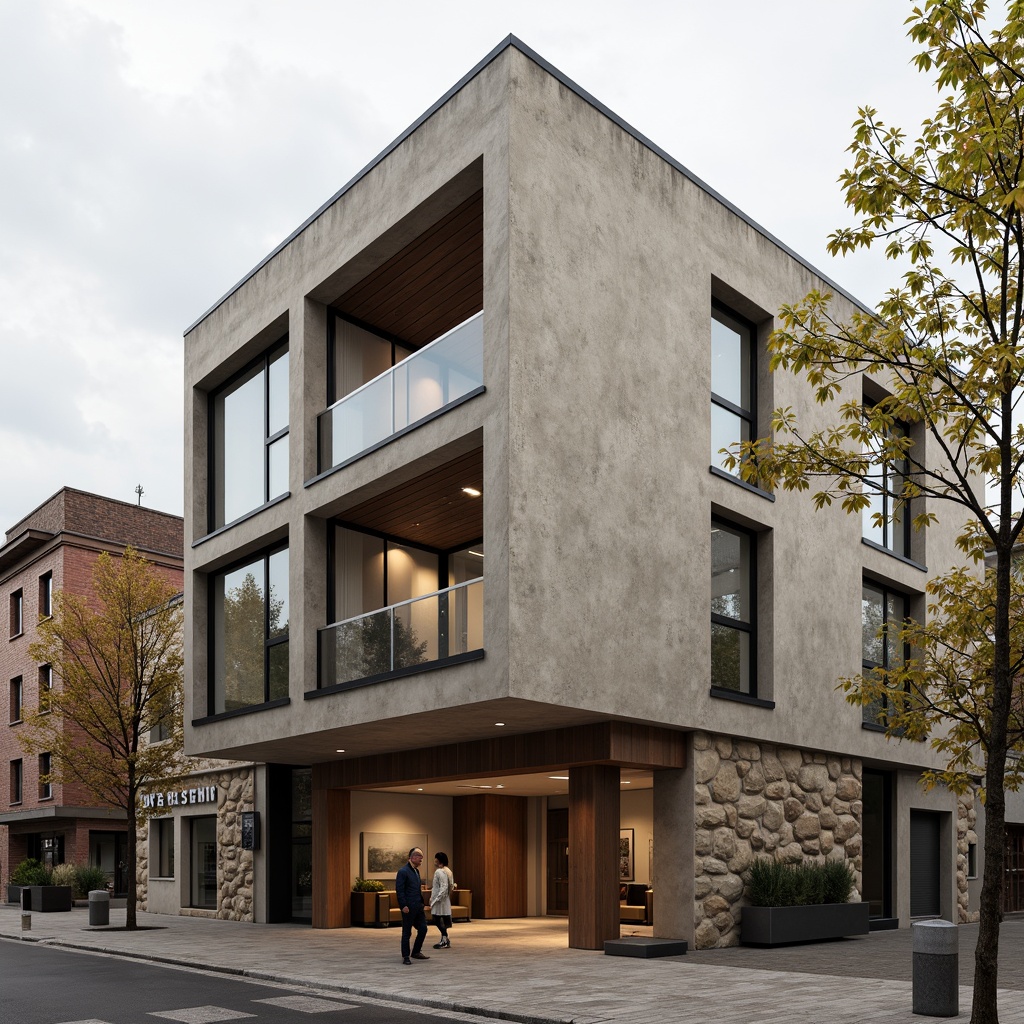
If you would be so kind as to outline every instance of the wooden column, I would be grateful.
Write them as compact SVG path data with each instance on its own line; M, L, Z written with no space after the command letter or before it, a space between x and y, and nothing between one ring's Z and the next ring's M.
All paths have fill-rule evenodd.
M457 885L473 892L473 916L481 918L522 917L527 914L527 802L525 797L480 795L453 798L453 829L455 838L452 863Z
M349 927L351 923L350 894L353 875L350 869L351 794L349 790L318 787L317 771L314 767L312 802L312 923L314 928Z
M618 766L593 765L569 769L569 948L602 949L605 940L620 937L618 888L618 846L620 811L620 774Z

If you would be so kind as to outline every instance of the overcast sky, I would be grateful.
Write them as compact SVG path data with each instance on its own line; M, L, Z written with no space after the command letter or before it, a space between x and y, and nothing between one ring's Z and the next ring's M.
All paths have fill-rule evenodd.
M837 186L858 105L870 104L911 132L936 105L934 86L909 66L913 51L902 23L913 5L903 0L666 2L494 2L291 0L0 0L0 534L65 484L134 502L137 483L145 488L144 505L179 514L182 510L182 332L315 209L375 156L509 33L515 35L829 276L872 306L894 278L881 253L835 262L824 253L828 232L850 221Z

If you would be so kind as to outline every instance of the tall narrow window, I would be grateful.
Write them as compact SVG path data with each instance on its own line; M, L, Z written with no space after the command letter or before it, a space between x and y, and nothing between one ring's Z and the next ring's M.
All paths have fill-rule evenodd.
M52 769L52 760L50 752L40 753L38 760L38 772L39 782L38 791L39 799L43 800L52 798L52 784L49 778L50 773Z
M754 345L756 331L753 325L715 302L711 314L711 465L724 469L721 449L755 438L755 360Z
M23 708L23 680L20 675L10 681L10 721L13 723L21 721Z
M751 695L756 695L754 613L754 536L746 531L713 519L711 526L711 687Z
M905 596L882 586L865 582L862 589L862 622L863 672L867 674L876 670L893 670L898 668L906 658L906 650L899 634L908 615L908 601ZM869 725L884 725L889 707L889 701L879 701L863 707L863 722Z
M23 591L20 589L11 594L10 599L10 635L12 638L20 635L23 631Z
M23 798L23 762L20 758L10 763L10 804L21 803Z
M152 825L151 863L156 863L156 875L161 878L173 878L175 873L174 858L174 818L161 818L153 820Z
M190 819L191 827L191 854L190 905L197 908L216 909L218 892L217 875L217 816L204 816Z
M289 435L288 383L289 369L287 342L276 347L211 396L211 530L232 522L288 491Z
M53 576L52 572L48 572L39 578L38 609L39 618L46 618L52 616Z
M53 682L52 666L48 664L39 666L38 673L38 690L39 708L40 712L48 711Z
M910 557L910 533L911 519L903 503L898 497L902 491L907 471L907 460L902 458L874 468L864 483L864 490L869 499L869 503L862 512L862 536L867 540L898 555ZM897 422L889 431L890 438L900 438L908 436L906 425Z
M288 666L289 611L288 590L288 551L286 547L269 552L228 571L213 576L211 601L213 653L212 691L210 697L210 713L215 714L253 706L287 697L289 685Z

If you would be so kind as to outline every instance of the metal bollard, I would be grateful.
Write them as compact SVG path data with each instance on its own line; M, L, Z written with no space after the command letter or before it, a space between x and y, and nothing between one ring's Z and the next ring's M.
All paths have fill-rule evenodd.
M912 924L913 946L913 1014L940 1017L953 1017L959 1014L958 941L958 928L946 920L929 920Z
M110 896L106 890L93 890L88 893L89 926L109 926Z

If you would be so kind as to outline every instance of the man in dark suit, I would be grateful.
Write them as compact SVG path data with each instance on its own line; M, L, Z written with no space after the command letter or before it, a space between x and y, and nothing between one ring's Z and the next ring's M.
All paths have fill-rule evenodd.
M409 851L409 862L399 870L396 877L396 886L397 900L402 913L402 927L401 950L404 964L411 964L412 960L426 960L430 958L420 951L427 933L421 878L418 870L424 853L416 847ZM410 955L410 943L411 933L414 926L417 931L417 936Z

